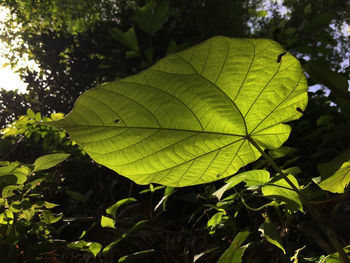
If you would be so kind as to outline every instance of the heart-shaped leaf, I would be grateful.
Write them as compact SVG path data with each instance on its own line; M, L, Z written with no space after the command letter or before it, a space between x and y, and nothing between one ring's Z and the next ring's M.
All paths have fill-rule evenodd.
M172 54L161 60L153 66L134 76L104 84L98 88L89 90L78 99L73 110L65 119L48 123L52 126L66 129L74 140L97 162L110 168L140 184L158 183L170 186L185 186L211 182L233 174L243 166L258 159L261 155L250 142L254 140L261 148L278 148L290 135L290 127L282 123L299 118L307 103L307 89L305 77L298 61L277 43L271 40L261 39L232 39L224 37L215 37L198 45L178 53Z

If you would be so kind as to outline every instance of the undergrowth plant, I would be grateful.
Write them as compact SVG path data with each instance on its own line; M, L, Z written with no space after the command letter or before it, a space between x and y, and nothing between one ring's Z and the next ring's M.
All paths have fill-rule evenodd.
M104 84L86 92L78 99L72 112L64 118L62 114L54 113L50 119L28 109L27 114L2 131L4 148L9 138L15 138L15 145L28 138L42 144L47 155L38 158L31 164L16 162L0 162L0 182L2 191L0 201L1 254L9 250L8 260L39 260L54 256L59 246L90 254L90 260L96 262L112 262L118 256L118 262L134 262L151 258L152 262L174 262L164 254L156 254L155 239L171 243L176 241L164 237L172 232L162 225L181 224L186 228L208 234L213 244L207 249L193 255L181 254L182 259L191 257L190 262L210 262L201 260L207 257L220 263L235 262L259 262L255 253L267 242L276 248L280 262L348 262L349 249L346 228L342 229L346 235L341 235L334 222L348 218L343 213L349 200L349 151L346 143L334 146L341 149L329 162L317 162L319 151L307 161L320 176L308 173L302 164L298 150L310 143L316 149L314 138L322 137L322 144L334 143L336 137L343 138L349 123L347 118L343 118L349 111L349 102L345 99L337 100L339 110L317 118L314 124L299 118L307 114L307 84L303 69L298 60L274 41L263 39L234 39L223 37L215 37L196 46L177 53L173 53L136 75ZM69 217L44 195L51 177L50 169L70 156L63 151L83 156L87 153L95 162L109 168L139 184L148 186L132 193L132 185L127 196L111 202L108 191L102 200L107 200L92 217L88 215ZM311 253L312 257L302 255L308 241L294 242L293 234L304 230L311 231L308 235L315 238L314 242L324 253ZM67 188L62 191L81 207L87 207L94 192L91 187L83 194ZM293 125L299 132L313 130L310 134L299 134L305 145L283 146L290 135ZM122 38L135 52L139 52L134 31L126 33L114 31L116 38ZM120 255L119 246L141 247L126 255ZM184 204L171 216L162 216L171 210L175 203ZM319 66L310 64L305 69L311 74L316 74ZM310 221L313 227L295 227ZM66 238L64 233L73 229L75 233ZM342 129L334 129L334 123L342 123ZM189 212L179 210L187 208L186 202L191 203ZM195 244L202 237L190 236ZM151 55L144 64L153 64ZM62 128L67 131L72 140L68 139ZM330 192L339 195L329 198ZM175 218L183 214L189 218ZM247 222L241 223L242 214ZM222 240L226 246L223 252ZM149 230L154 237L147 235ZM96 232L103 233L101 238Z
M248 210L259 211L271 207L288 215L302 213L310 215L332 248L336 250L342 262L350 262L336 233L311 200L310 187L311 181L301 184L297 181L297 175L303 172L297 167L279 167L271 155L273 151L280 148L290 135L291 127L284 123L299 119L305 113L307 102L307 84L303 69L297 60L274 41L263 39L232 39L224 37L214 37L194 47L169 55L141 73L105 84L85 92L77 101L72 112L63 119L45 124L57 128L64 128L76 143L97 162L140 184L156 183L172 187L182 187L213 182L225 178L225 185L212 194L220 201L214 208L217 212L208 221L209 232L214 233L219 226L231 220L225 209L225 203L238 199ZM347 195L346 187L350 182L348 149L324 167L320 165L321 177L312 181L324 190ZM238 234L230 247L220 258L219 262L241 262L246 246L241 246L250 233L243 231ZM265 222L259 226L263 238L278 247L283 253L287 253L278 231L274 227L269 214L264 212ZM234 189L240 182L245 182L245 189L252 192L254 196L261 196L272 201L251 208L241 191ZM262 157L266 162L258 168L235 174ZM110 224L114 218L104 219L104 224ZM234 193L222 199L232 189Z

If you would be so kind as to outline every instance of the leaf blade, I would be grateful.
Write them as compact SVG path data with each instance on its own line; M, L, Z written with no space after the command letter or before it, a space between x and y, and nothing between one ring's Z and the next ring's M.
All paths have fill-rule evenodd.
M105 84L98 88L89 90L78 99L72 112L65 119L47 124L57 127L65 128L76 142L96 161L141 184L158 183L174 187L205 183L217 180L233 174L241 167L260 158L260 153L246 140L248 136L254 140L263 148L277 148L289 137L290 127L282 123L293 120L302 116L295 108L306 109L307 98L305 77L297 60L287 53L280 63L276 63L276 58L283 50L276 42L268 40L234 39L222 37L215 37L201 44L178 53L169 55L150 68L138 74L125 79Z

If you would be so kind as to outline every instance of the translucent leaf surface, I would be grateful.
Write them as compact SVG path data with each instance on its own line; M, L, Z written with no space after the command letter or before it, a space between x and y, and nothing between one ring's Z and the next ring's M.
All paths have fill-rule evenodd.
M134 76L108 83L84 93L77 101L72 112L63 120L47 123L52 126L66 129L74 140L97 162L140 184L158 183L170 186L185 186L211 182L231 175L245 165L258 159L260 154L249 141L254 140L262 148L279 148L290 134L290 127L282 123L297 119L302 115L297 109L305 109L307 102L307 87L303 72L298 61L274 41L263 39L233 39L222 37L215 37L198 45L178 53L172 54L161 60L153 66Z
M335 193L344 193L345 188L350 182L350 149L349 149L331 161L318 165L317 167L321 175L321 181L317 184L323 189Z
M56 154L51 154L40 157L34 161L34 168L33 172L41 170L45 170L53 167L57 165L67 159L70 155L71 154L59 153Z
M290 209L295 210L299 210L303 212L303 209L302 202L298 193L293 190L287 181L279 176L276 176L271 179L269 183L262 187L262 192L264 196L281 201L281 203L285 203ZM300 189L298 182L294 176L290 174L286 175L290 181L299 189Z
M238 184L244 181L245 182L247 187L259 186L264 184L268 182L270 178L270 174L268 171L264 170L252 170L250 171L244 172L234 176L227 181L225 185L212 194L212 195L216 197L220 200L225 192Z
M100 222L102 227L116 228L115 227L115 221L112 219L108 217L102 216L101 217L101 222Z

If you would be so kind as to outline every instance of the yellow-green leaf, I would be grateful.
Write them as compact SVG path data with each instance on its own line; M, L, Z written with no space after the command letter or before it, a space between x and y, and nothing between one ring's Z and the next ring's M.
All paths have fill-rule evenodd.
M101 226L103 227L107 227L115 229L115 221L111 218L105 216L101 216Z
M303 212L303 207L302 202L298 193L294 191L288 182L284 179L279 176L276 176L271 179L269 183L262 187L262 192L264 196L274 199L276 199L282 203L287 205L290 209L295 210L299 210ZM288 174L287 177L299 190L300 188L298 182L292 174Z
M71 154L59 153L56 154L51 154L40 157L34 161L34 168L33 172L41 170L45 170L53 167L57 165L67 159L70 155Z
M334 159L332 161L321 164L317 166L318 170L321 175L321 181L317 184L323 189L335 193L344 193L345 188L349 185L350 181L350 149L338 156Z
M134 76L104 84L97 88L86 91L77 101L72 112L65 119L54 122L48 122L47 125L66 129L72 138L97 162L140 184L158 183L169 186L185 186L210 182L232 175L242 167L258 159L260 154L249 141L253 140L262 148L279 148L290 134L291 127L283 123L297 119L302 115L297 109L305 110L307 102L307 87L304 74L298 61L274 41L265 39L234 39L223 37L214 37L198 45L178 53L168 55L153 66Z

